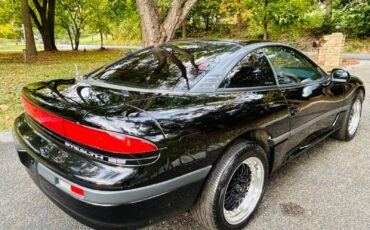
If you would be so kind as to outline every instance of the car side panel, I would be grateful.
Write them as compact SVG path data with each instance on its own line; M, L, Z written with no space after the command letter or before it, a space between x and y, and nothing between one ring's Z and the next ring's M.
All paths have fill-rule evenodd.
M157 168L158 177L180 175L204 166L214 164L217 159L222 152L232 141L241 136L249 134L260 135L249 138L259 138L264 140L267 145L269 140L289 132L290 127L289 112L286 102L280 90L276 86L271 88L262 90L248 90L233 92L220 92L212 94L196 95L187 95L179 96L175 99L163 101L160 97L153 100L150 106L146 106L145 110L160 124L166 137L167 147L162 152L164 158L162 162L166 161L168 163ZM275 148L276 154L283 154L285 150L284 142ZM158 108L158 104L161 104L161 109Z
M211 159L217 158L222 151L234 140L242 136L246 138L262 140L267 141L275 138L289 132L290 124L288 108L284 98L280 90L276 89L256 91L232 92L234 93L217 94L213 97L224 98L224 100L205 104L215 108L215 110L202 119L205 121L203 128L207 136L207 153ZM285 144L283 143L275 147L275 154L279 155L284 153L285 149ZM263 145L267 143L259 143Z
M292 87L282 87L291 115L291 132L286 144L290 147L287 150L287 154L276 160L283 163L310 146L316 139L334 130L333 124L336 120L338 115L344 110L343 105L344 107L344 85L332 82L329 84L324 84L317 81L307 85Z

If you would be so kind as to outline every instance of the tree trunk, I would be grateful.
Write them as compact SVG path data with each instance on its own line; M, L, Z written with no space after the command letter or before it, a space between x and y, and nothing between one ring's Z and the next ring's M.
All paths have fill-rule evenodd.
M332 12L332 0L325 0L326 17L329 21L331 20Z
M45 52L46 51L50 51L57 50L55 43L55 0L43 0L43 4L41 5L38 0L33 0L38 16L36 14L31 8L31 15L42 37Z
M80 31L78 28L75 36L75 45L74 50L77 51L78 51L79 47L80 39Z
M41 35L43 42L44 50L47 51L51 51L53 50L52 46L53 47L51 43L51 40L49 32L47 28L43 28L43 33L42 31Z
M187 35L187 33L186 28L187 30L186 26L186 22L185 21L182 25L182 39L186 39Z
M55 38L55 13L56 1L54 0L49 0L48 15L48 26L49 30L50 42L52 46L52 50L56 51L57 50Z
M136 0L137 7L140 14L142 35L143 42L145 46L156 45L170 40L174 35L176 31L180 26L185 19L191 8L195 4L197 0L174 0L169 10L167 15L164 20L161 20L159 14L157 0Z
M242 28L243 24L242 11L241 4L241 0L238 0L237 3L237 26L239 29Z
M22 10L23 20L24 28L24 32L26 43L26 58L29 56L33 56L37 55L37 51L35 42L34 37L34 35L31 22L30 9L28 4L28 0L21 0Z
M101 49L105 48L104 47L103 42L103 34L101 29L100 31L100 35L101 45Z
M72 50L74 50L74 45L72 35L70 30L67 25L65 28L67 30L70 42Z
M264 22L263 28L264 26L263 40L268 40L268 27L267 22Z
M268 0L264 0L264 11L263 26L264 29L263 40L267 40L268 38L268 27L267 12Z
M209 31L210 29L210 20L209 15L203 15L203 17L205 25L205 31Z
M100 49L103 50L104 46L103 48L103 35L102 24L100 16L100 14L98 14L98 25L100 37L100 41L101 45Z
M159 44L164 42L168 39L163 27L159 18L158 6L156 1L150 0L135 0L140 14L141 22L142 37L145 47L154 44Z

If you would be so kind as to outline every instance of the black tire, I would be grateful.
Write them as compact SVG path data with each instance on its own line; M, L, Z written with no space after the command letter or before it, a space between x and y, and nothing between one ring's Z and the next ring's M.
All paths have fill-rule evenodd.
M208 229L240 229L245 227L259 205L262 199L265 189L268 170L267 160L265 152L263 148L251 142L243 140L240 140L230 146L214 166L212 171L207 180L201 195L195 207L192 211L193 215L198 222ZM243 161L243 163L248 159L258 160L255 158L259 158L258 162L262 162L263 167L263 182L260 183L262 190L255 206L248 216L241 222L237 224L231 224L225 219L224 210L224 200L226 191L232 177ZM249 194L247 192L241 194ZM248 188L250 185L249 181Z
M361 105L361 109L362 111L362 106L363 100L364 98L363 93L361 90L354 93L351 105L345 113L340 129L335 132L332 136L334 138L338 140L345 141L349 141L353 139L356 134L357 130L357 127L354 133L350 133L348 128L350 119L350 115L353 107L356 101L359 100ZM361 115L361 111L360 112L360 117Z

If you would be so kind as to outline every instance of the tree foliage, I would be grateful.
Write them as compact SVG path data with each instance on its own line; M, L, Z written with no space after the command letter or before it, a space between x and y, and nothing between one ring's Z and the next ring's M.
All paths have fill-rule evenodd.
M11 39L20 38L22 35L21 24L22 26L21 8L19 2L20 1L12 0L0 0L0 38L7 38Z
M215 26L218 22L218 20L220 17L220 12L221 14L220 8L221 0L202 0L204 1L199 1L197 2L192 10L192 20L194 21L195 25L203 24L204 26L203 30L208 31L215 27Z
M370 36L370 0L355 0L351 1L347 0L341 0L337 2L334 8L333 17L333 24L335 25L337 24L344 28L350 36L355 37L366 37Z
M259 39L263 38L275 40L286 38L293 40L305 36L319 37L324 34L336 31L336 26L340 24L340 30L346 33L347 37L361 37L366 38L370 36L370 0L43 0L26 0L31 7L32 22L36 36L42 36L45 50L50 50L50 46L56 46L53 37L60 38L68 37L70 42L74 49L78 49L81 36L91 34L99 34L102 48L108 36L111 42L130 44L143 39L144 44L158 43L181 36L181 30L186 28L187 35L191 37L205 37ZM23 37L21 8L18 0L0 0L0 37L13 39ZM53 2L56 3L55 25L54 26L52 14Z
M65 29L68 35L73 50L78 50L82 31L85 27L88 22L87 20L93 15L95 5L101 2L98 0L59 0L57 4L57 13L58 17L57 19L60 26Z
M106 34L110 33L110 23L109 18L110 20L110 14L108 6L108 0L100 0L100 4L94 4L90 7L92 7L92 14L89 19L88 21L88 25L89 25L92 31L92 32L97 33L100 35L101 45L101 49L103 49L104 45L104 34Z

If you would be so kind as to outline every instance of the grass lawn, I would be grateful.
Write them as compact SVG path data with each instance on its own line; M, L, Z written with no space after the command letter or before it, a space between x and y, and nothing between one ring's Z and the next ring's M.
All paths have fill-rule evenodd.
M39 55L30 63L24 63L22 53L16 52L0 52L0 76L1 80L0 87L0 131L7 131L11 130L13 122L17 115L23 111L20 101L20 92L23 86L32 82L60 78L65 78L74 77L75 73L75 68L74 64L78 64L79 73L82 74L90 71L104 64L106 64L114 60L123 55L127 51L123 50L107 50L105 51L88 51L85 53L81 51L39 52Z
M23 51L21 50L25 49L25 45L21 45L22 44L18 45L14 45L0 46L0 52L3 51ZM43 50L43 46L37 45L36 47L39 51Z

